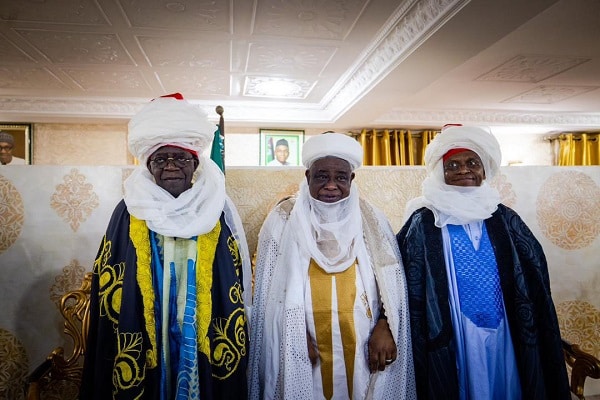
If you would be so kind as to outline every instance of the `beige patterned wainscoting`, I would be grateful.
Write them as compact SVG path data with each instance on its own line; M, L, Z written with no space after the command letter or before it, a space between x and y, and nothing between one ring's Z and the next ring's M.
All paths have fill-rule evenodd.
M54 347L69 344L62 332L61 319L55 303L65 291L78 287L85 272L90 271L102 237L113 209L122 196L123 181L130 174L133 167L33 166L0 167L0 303L0 398L19 398L24 376L43 360ZM492 183L499 189L504 203L518 211L543 245L548 259L552 290L564 337L600 357L600 193L600 167L504 167ZM304 176L303 168L236 167L228 169L226 174L227 190L240 211L251 252L255 250L261 224L270 209L281 198L294 193ZM395 232L401 228L405 203L420 193L420 184L425 175L423 167L363 167L357 171L356 180L362 195L386 213ZM598 381L590 381L586 383L587 394L600 393Z

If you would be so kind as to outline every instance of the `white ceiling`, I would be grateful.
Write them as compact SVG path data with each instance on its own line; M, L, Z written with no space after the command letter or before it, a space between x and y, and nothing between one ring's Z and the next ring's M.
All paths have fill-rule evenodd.
M296 127L347 130L365 127L439 127L448 122L472 123L502 126L523 132L600 129L600 0L172 0L0 0L0 122L86 122L127 120L151 98L178 91L216 118L215 105L223 105L226 124L250 127ZM290 98L264 98L260 83L281 79L296 87Z

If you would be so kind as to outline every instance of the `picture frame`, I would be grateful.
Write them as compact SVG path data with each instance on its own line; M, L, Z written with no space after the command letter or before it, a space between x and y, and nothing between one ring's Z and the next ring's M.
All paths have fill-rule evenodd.
M259 165L264 166L284 166L282 165L297 166L302 165L301 154L302 147L304 140L305 130L275 129L260 129L260 161ZM277 143L283 144L288 143L288 157L284 160L288 164L283 164L276 162ZM284 155L280 153L280 159Z
M12 135L15 143L12 151L13 161L8 165L14 165L23 164L22 160L26 161L23 163L28 165L32 164L32 124L26 123L0 123L0 130L8 133Z

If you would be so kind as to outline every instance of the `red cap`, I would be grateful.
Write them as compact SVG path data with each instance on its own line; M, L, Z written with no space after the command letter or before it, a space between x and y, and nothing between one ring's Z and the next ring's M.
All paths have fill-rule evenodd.
M166 95L161 96L159 96L163 98L168 97L172 97L178 100L184 100L183 96L182 94L177 92L178 93L174 93Z
M446 124L442 127L442 131L446 128L454 126L463 126L462 124L456 123L449 123L451 124Z
M450 157L453 155L466 151L468 151L471 149L463 148L453 148L455 149L451 149L443 155L442 159L445 161Z

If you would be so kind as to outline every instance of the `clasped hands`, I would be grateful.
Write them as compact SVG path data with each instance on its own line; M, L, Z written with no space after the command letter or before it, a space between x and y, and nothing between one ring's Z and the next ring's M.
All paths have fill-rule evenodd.
M385 370L385 367L395 361L397 353L397 348L386 319L379 319L374 327L368 342L368 358L369 368L371 372L381 371ZM308 354L311 364L315 365L318 360L319 356L318 350L314 344L310 336L307 331L307 338Z

